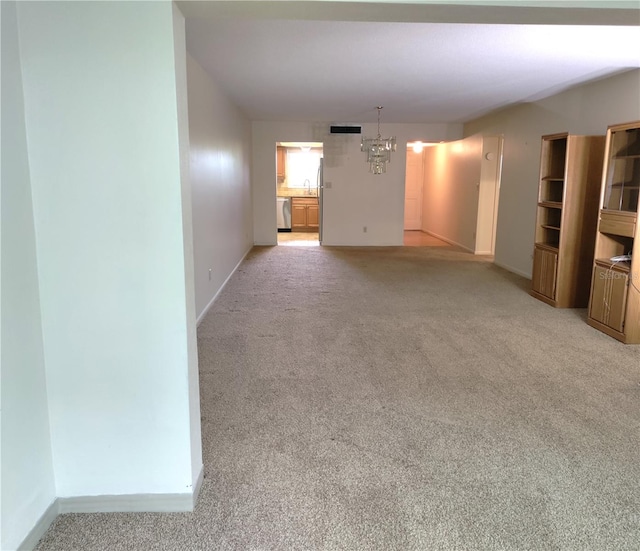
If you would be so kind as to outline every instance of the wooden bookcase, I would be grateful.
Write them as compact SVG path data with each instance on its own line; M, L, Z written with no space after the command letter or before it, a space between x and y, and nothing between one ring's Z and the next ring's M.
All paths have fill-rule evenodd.
M563 133L542 136L537 213L535 235L533 273L531 295L555 307L588 307L597 219L599 190L600 189L605 141L605 136L581 136Z
M588 324L625 343L640 344L640 238L638 225L640 186L640 121L610 126L607 130L604 168L602 174L599 219L596 239ZM620 260L613 258L630 254L630 259Z

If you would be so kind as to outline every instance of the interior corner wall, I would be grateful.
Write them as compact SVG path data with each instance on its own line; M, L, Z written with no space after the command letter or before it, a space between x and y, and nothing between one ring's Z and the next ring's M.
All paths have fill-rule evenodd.
M330 135L329 130L330 123L254 121L252 125L252 180L254 223L254 242L258 245L275 245L277 241L276 216L276 184L275 149L277 141L323 141L325 191L323 195L323 244L342 246L376 246L401 245L403 241L406 156L406 143L413 140L434 141L456 139L462 136L462 126L457 124L407 124L383 123L381 129L385 135L396 135L398 145L385 174L375 175L369 173L365 155L360 149L360 135ZM364 135L375 136L377 132L376 123L366 123L361 126Z
M0 422L1 444L1 550L12 550L17 548L55 499L55 483L52 458L38 282L38 271L25 122L15 3L2 1L1 6L1 142L1 249L2 253L0 298L1 302L1 418Z
M495 263L525 277L531 278L541 139L543 135L564 132L582 135L605 135L608 125L640 120L640 70L633 70L612 77L576 87L544 99L503 109L465 124L464 129L465 136L479 134L504 135L503 160L495 254Z
M25 121L33 199L44 356L49 404L52 450L57 497L163 494L189 496L192 484L189 406L188 341L184 248L172 2L21 2L16 6L24 93Z
M195 272L196 310L199 320L232 272L253 245L253 227L251 195L251 123L223 92L192 56L187 53L187 61L191 187L193 211L194 264Z
M482 136L475 136L464 139L424 148L424 170L422 230L448 242L464 248L475 253L479 189L481 170Z

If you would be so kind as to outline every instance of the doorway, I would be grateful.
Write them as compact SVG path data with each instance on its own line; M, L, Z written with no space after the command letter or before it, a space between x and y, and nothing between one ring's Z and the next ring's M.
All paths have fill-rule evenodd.
M276 142L276 201L277 223L277 244L287 246L317 246L321 244L322 228L322 170L323 144L319 142Z
M478 255L493 256L495 249L497 220L501 175L503 140L502 136L490 136L474 135L454 142L426 143L418 142L408 143L406 169L404 230L419 230Z

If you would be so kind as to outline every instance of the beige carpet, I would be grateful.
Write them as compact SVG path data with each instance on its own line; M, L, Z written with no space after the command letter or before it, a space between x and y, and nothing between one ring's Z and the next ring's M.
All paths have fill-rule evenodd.
M199 329L205 481L196 511L188 514L72 514L59 517L37 549L41 550L483 550L638 550L640 543L640 346L625 346L585 325L585 310L556 310L528 296L527 281L466 254L439 248L375 248L273 247L254 249L230 281Z

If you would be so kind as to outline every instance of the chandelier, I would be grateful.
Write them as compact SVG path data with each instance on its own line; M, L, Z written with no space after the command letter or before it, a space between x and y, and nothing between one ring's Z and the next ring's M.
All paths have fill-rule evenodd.
M383 107L378 105L377 110L377 126L378 132L376 138L367 138L363 136L361 143L361 151L366 152L369 165L369 171L375 174L379 174L386 173L386 164L391 161L391 151L396 152L396 137L386 138L381 138L380 127L380 113Z

